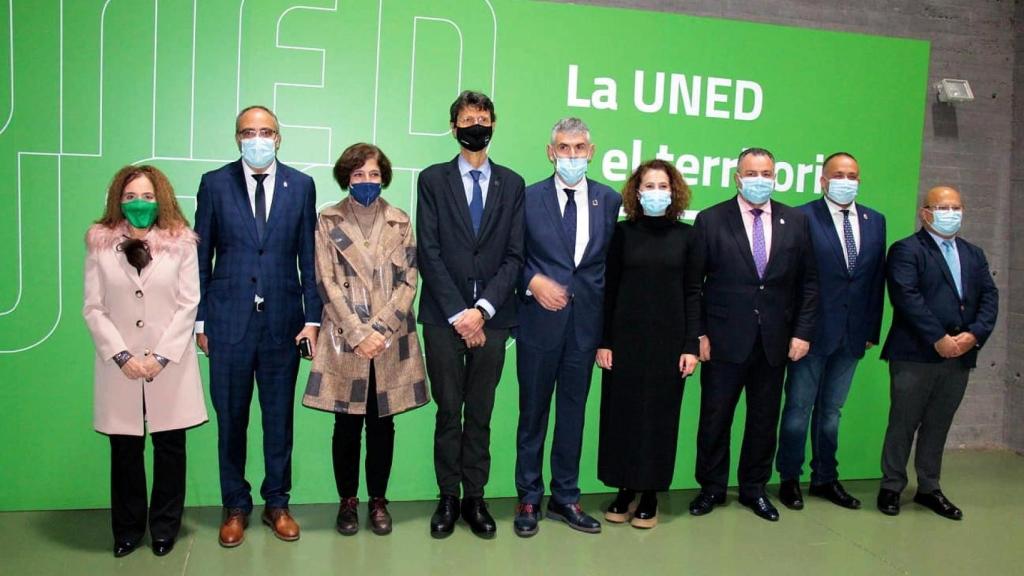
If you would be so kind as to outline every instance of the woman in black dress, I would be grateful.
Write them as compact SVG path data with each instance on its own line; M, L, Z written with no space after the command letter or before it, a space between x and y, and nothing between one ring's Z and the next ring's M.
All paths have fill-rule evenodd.
M617 223L607 256L604 337L596 359L603 372L601 400L598 476L605 484L620 490L604 516L611 523L629 522L636 528L653 528L657 523L657 492L669 489L674 469L680 411L684 382L697 365L701 278L701 252L694 228L678 220L688 205L692 193L672 163L654 159L639 166L621 191L627 220Z

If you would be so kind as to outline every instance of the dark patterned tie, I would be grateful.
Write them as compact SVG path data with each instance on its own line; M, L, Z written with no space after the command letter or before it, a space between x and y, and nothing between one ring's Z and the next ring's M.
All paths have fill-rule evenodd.
M763 224L761 217L763 210L759 208L755 208L750 211L754 215L753 228L753 256L758 276L763 279L767 261L767 252Z
M470 174L473 180L472 198L469 207L474 233L478 235L484 207L483 200L482 189L479 182L482 172L478 170L471 170Z
M849 209L843 209L843 228L846 252L848 264L848 271L851 275L855 269L858 253L855 238L853 232L852 226L849 219Z
M564 209L562 221L563 229L569 242L570 252L575 262L576 231L577 233L577 208L574 197L575 190L570 188L563 189L567 196L566 204Z

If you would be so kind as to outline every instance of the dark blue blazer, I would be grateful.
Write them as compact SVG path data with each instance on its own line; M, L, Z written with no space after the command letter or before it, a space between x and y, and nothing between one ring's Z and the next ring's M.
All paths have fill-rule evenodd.
M978 351L993 331L998 313L998 291L992 279L987 260L982 249L958 237L956 241L961 267L963 298L958 295L951 272L939 247L925 228L893 244L888 253L887 270L889 297L893 307L893 320L882 353L882 359L934 363L943 361L934 348L934 343L947 334L954 335L967 331L977 338L977 347L959 358L966 368L975 368Z
M307 322L320 323L322 306L316 287L314 256L314 233L316 226L316 190L312 178L279 162L276 171L274 193L263 241L258 242L255 221L249 201L241 159L203 175L198 189L195 229L200 238L198 249L201 298L197 315L209 337L228 343L237 343L244 337L253 311L258 276L262 283L269 333L276 342L291 341Z
M463 182L456 157L449 162L432 165L421 172L418 179L416 218L417 250L419 273L422 280L419 307L419 322L431 325L448 325L448 319L463 310L473 307L478 298L486 299L495 309L494 317L487 321L487 327L509 329L516 325L516 300L513 296L523 260L523 214L524 180L515 172L491 161L491 178L478 235L474 233Z
M518 292L520 299L518 341L543 350L555 349L563 344L570 311L568 306L557 312L546 311L534 298L526 293L530 281L538 272L566 287L573 300L571 306L574 317L574 333L580 350L596 349L602 337L603 300L606 254L622 202L621 196L611 188L588 178L588 204L576 208L589 210L589 240L579 266L575 265L573 254L563 228L554 176L527 187L525 199L525 262Z
M845 258L845 245L837 234L827 202L823 198L798 207L808 217L818 272L819 290L823 297L819 298L817 326L810 353L823 356L830 355L842 346L854 358L864 357L866 342L879 343L884 301L885 275L886 227L884 215L857 203L860 238L859 249L853 274L849 273Z
M812 249L808 219L800 210L771 199L772 241L764 279L759 279L736 196L699 212L694 224L703 245L702 333L710 339L712 359L732 363L743 363L751 356L759 333L766 358L772 366L784 365L787 361L790 339L796 337L813 343L818 311L818 286L816 264Z

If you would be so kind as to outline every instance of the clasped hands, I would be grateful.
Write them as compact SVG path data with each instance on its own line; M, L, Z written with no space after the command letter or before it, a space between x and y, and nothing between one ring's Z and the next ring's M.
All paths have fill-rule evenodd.
M452 325L453 327L466 344L467 348L483 347L486 342L486 335L484 329L485 321L481 312L475 308L471 308L464 311Z
M974 348L977 344L977 340L975 336L969 332L963 332L955 336L947 335L934 343L934 348L941 357L949 359L961 356Z
M121 368L124 375L131 380L143 379L151 381L162 371L163 367L151 354L140 360L138 357L131 357Z

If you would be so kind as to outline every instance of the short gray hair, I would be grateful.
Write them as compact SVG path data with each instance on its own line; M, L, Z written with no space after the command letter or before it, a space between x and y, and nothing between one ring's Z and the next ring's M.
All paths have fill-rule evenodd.
M573 135L578 134L583 134L589 143L590 139L590 131L586 124L580 119L576 117L567 117L560 120L553 126L551 136L551 144L555 143L556 134L560 133Z

